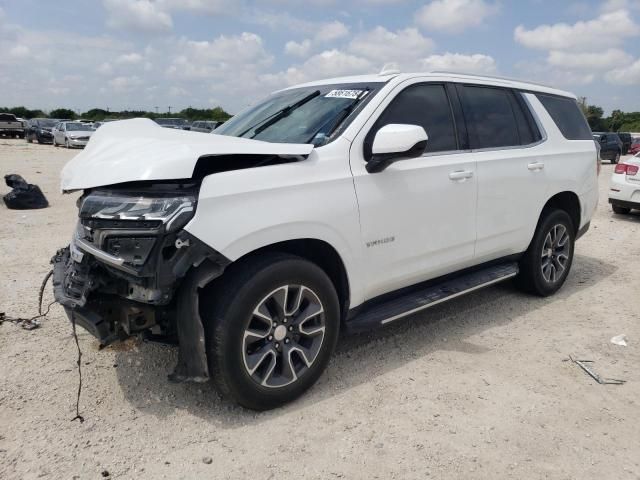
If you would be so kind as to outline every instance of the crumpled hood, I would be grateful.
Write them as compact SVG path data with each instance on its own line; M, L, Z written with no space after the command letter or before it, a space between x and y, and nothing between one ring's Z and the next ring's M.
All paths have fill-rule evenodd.
M213 156L207 161L216 161L215 156L232 154L257 155L307 156L314 149L313 145L303 144L272 143L249 139L164 128L149 119L140 118L106 123L93 133L91 139L85 149L66 164L61 173L61 187L63 191L69 191L143 180L165 180L190 178L199 158L203 156Z

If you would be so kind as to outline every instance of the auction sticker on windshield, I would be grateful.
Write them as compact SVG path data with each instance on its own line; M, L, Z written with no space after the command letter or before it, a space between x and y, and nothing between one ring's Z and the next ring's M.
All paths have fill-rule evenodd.
M364 91L366 95L366 90L359 90L333 90L329 92L324 96L327 98L338 98L357 99Z

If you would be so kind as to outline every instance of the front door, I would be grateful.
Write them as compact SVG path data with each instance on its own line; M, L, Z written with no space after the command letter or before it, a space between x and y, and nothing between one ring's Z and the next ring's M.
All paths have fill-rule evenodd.
M350 159L360 214L363 251L363 270L366 274L366 299L470 266L473 262L476 227L475 223L477 184L475 163L463 149L459 134L465 133L463 122L453 120L457 99L451 98L444 84L432 83L403 84L381 104L378 110L353 141L351 149ZM379 173L368 173L365 167L375 132L383 126L391 123L422 125L429 138L425 154L421 157L397 161Z

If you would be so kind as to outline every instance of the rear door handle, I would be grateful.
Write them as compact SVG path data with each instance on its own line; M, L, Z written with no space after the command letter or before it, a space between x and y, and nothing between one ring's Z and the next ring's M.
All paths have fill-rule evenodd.
M474 177L473 176L473 172L471 171L462 170L460 171L456 171L449 173L449 178L454 181L463 180Z
M533 163L529 163L528 166L528 170L533 171L538 171L544 169L544 163L540 162L535 162Z

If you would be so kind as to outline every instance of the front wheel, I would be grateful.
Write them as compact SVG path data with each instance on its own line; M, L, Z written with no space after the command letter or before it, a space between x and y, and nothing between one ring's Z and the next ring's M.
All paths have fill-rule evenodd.
M573 259L575 239L575 228L569 215L564 210L555 210L545 213L540 221L531 244L520 261L520 272L516 281L523 290L543 296L553 295L564 283L569 273Z
M328 276L320 267L304 259L292 255L273 253L230 266L221 279L210 286L211 297L203 312L207 334L207 355L212 379L222 395L250 409L265 410L280 406L298 397L314 384L326 368L337 341L340 321L339 304L335 288Z
M69 149L70 147L69 141L68 138L65 138L65 148Z

